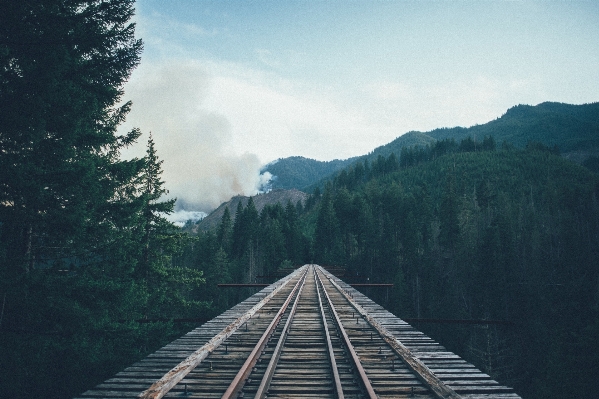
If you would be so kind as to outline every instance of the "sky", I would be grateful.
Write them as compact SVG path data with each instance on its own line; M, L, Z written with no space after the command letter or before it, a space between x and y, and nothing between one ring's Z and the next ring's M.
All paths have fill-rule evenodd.
M499 117L513 105L552 101L576 104L599 102L599 2L592 0L557 1L409 0L289 0L206 1L200 0L137 0L136 5L136 35L145 42L141 62L126 85L123 99L133 101L133 108L122 130L138 127L144 133L138 145L128 150L124 156L142 156L150 133L156 143L158 156L163 160L163 177L172 196L178 197L177 210L208 212L237 194L253 195L270 176L259 173L265 164L288 156L302 156L324 161L363 155L409 131L482 124Z

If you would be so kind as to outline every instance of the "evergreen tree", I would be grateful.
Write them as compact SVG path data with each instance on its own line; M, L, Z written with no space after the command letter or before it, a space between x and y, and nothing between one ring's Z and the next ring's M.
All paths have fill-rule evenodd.
M0 345L4 357L0 365L0 385L7 388L4 394L14 398L47 396L50 391L54 397L72 397L167 341L174 330L172 325L140 326L133 322L150 307L162 317L172 317L194 308L190 290L202 280L198 274L172 267L169 257L175 249L177 234L175 227L160 217L160 212L172 209L172 203L157 200L163 192L158 161L151 142L146 159L120 160L120 151L135 141L141 133L136 129L119 137L116 129L130 110L131 102L122 103L123 86L138 61L143 45L134 37L133 0L43 0L31 2L5 0L0 3L0 230L0 290L7 295ZM34 377L26 371L33 362L41 366ZM31 331L28 337L8 331ZM49 331L56 335L38 334Z
M217 236L217 240L220 246L224 251L228 253L230 252L233 229L230 212L228 207L225 207L221 222L218 228Z
M0 107L0 213L2 241L6 256L4 264L11 276L18 276L35 268L70 257L97 259L100 248L111 240L109 209L122 205L120 194L138 173L141 161L119 161L119 151L138 137L139 132L134 130L121 137L116 135L116 129L130 109L130 102L117 106L123 93L122 86L139 60L142 44L134 36L134 24L128 23L133 14L133 0L85 1L47 0L32 2L7 0L0 3Z
M458 207L458 199L455 187L455 176L451 173L447 175L443 192L439 213L441 233L440 236L440 243L445 246L445 248L453 253L456 245L459 234Z
M169 192L163 187L164 183L161 179L163 161L158 159L155 148L155 145L151 135L148 141L144 167L140 182L142 186L141 200L142 210L143 240L143 255L140 269L148 271L151 263L151 251L156 256L157 251L164 252L165 238L169 236L174 236L172 224L166 220L164 216L173 212L176 199L172 199L164 201L160 201L161 197ZM162 243L157 242L159 238L162 239Z
M315 238L314 244L316 260L325 264L331 264L336 261L336 256L339 252L338 230L338 223L333 204L332 189L330 184L325 187L325 192L322 197L316 223Z
M245 216L244 209L242 202L240 201L237 206L233 228L232 237L232 250L233 256L237 258L241 257L245 249L248 240L247 227L245 220Z
M289 201L285 208L283 228L283 233L285 237L286 249L288 259L297 264L301 263L302 251L302 242L298 224L298 215L297 208ZM298 203L302 204L299 200Z

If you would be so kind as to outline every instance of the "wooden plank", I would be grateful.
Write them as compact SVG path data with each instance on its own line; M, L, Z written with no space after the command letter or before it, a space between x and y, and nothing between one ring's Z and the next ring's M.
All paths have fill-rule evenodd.
M147 399L160 399L173 387L179 382L215 349L256 313L261 308L281 290L293 278L291 277L298 273L303 269L299 269L290 275L257 304L211 339L210 341L172 369L159 380L154 383L150 388L140 394L138 398Z
M520 398L511 388L503 386L455 354L447 351L442 346L436 347L429 342L421 341L429 337L416 330L410 325L387 311L378 309L371 314L399 340L409 348L413 354L435 373L439 373L439 378L446 384L451 386L461 397L471 399L513 399ZM339 285L353 301L368 310L376 308L371 300L342 281L336 279Z
M408 366L435 394L438 398L445 399L458 399L462 398L456 392L446 385L421 361L413 355L407 347L400 342L381 324L357 303L353 299L344 289L339 286L335 280L329 277L329 280L363 317L378 331L381 336L395 351Z

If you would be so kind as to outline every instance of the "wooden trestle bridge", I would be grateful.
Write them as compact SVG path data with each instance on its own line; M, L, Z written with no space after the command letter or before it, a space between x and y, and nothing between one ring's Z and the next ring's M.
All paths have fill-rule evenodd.
M520 398L512 389L501 385L476 368L370 300L322 268L314 265L305 265L220 315L171 343L91 390L80 395L80 399L101 398L159 398L163 397L220 398L427 398L511 399Z

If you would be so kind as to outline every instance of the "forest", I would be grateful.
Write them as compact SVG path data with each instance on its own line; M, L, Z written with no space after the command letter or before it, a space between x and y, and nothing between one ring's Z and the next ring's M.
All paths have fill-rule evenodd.
M0 1L0 230L0 385L3 397L19 398L32 397L69 398L82 392L190 328L171 323L142 323L138 321L159 316L167 319L201 314L204 305L192 293L204 284L203 271L172 266L171 257L187 244L187 238L163 216L172 211L174 202L161 199L166 190L160 177L162 167L152 138L148 139L146 156L129 160L120 159L121 150L137 141L141 132L135 129L123 135L116 133L131 107L131 103L122 101L123 85L139 62L143 44L134 36L133 1L73 1L49 0L28 2Z
M393 155L357 163L324 182L305 203L268 206L259 215L250 200L246 208L238 207L234 223L226 212L217 231L199 234L194 249L189 248L182 264L202 264L208 283L207 291L221 281L253 281L257 275L273 275L277 269L309 262L346 267L346 282L394 283L392 291L363 291L401 318L499 320L505 324L471 325L420 324L416 326L503 383L512 386L525 398L556 398L575 391L592 397L593 383L599 375L599 358L595 340L599 333L599 202L599 175L560 157L558 149L531 142L522 150L504 142L499 149L491 136L476 144L471 137L458 142L449 138L424 147L405 148L399 157ZM215 290L222 303L233 304L227 293Z
M225 212L216 229L190 234L191 223L181 229L164 219L173 209L175 200L164 200L168 186L162 179L162 159L150 134L144 157L123 161L120 152L140 139L141 132L135 129L122 136L116 133L133 104L123 101L123 85L139 62L143 44L135 35L133 0L87 1L45 0L33 3L10 0L0 3L0 170L0 385L6 398L70 398L90 388L196 326L198 322L180 322L184 319L207 320L254 293L251 289L236 290L217 288L217 283L271 281L277 272L306 263L344 266L347 280L393 283L391 291L363 291L401 318L500 320L506 324L470 325L417 324L418 328L527 398L593 397L599 373L599 207L599 176L593 158L583 167L560 156L560 148L531 140L522 149L507 141L498 144L492 136L445 138L427 144L410 146L384 156L360 159L314 185L306 202L268 205L259 212L252 201Z

